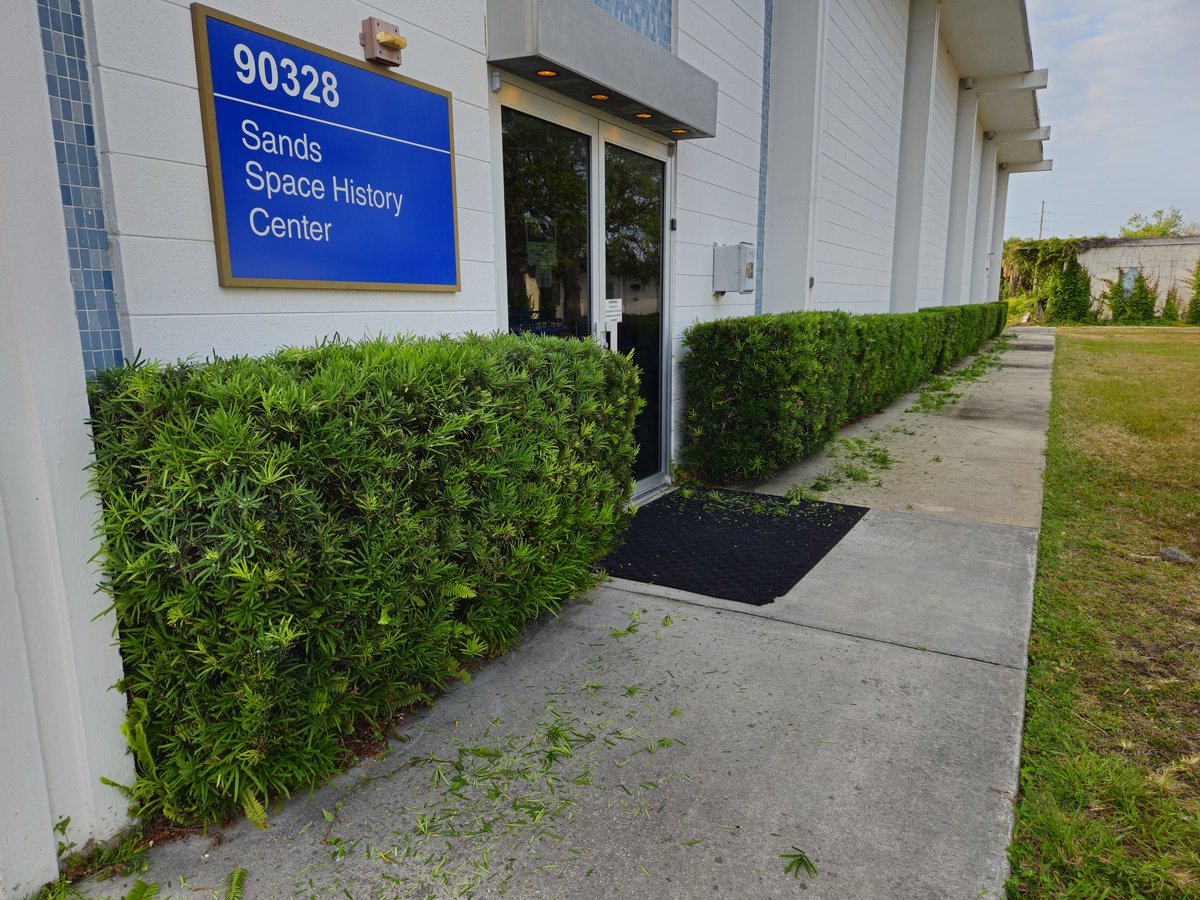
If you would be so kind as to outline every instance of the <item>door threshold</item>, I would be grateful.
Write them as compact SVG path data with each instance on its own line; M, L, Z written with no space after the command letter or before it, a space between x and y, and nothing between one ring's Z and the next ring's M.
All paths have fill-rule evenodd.
M630 503L638 506L647 504L674 490L675 486L669 478L664 478L664 480L641 488L636 487L632 497Z

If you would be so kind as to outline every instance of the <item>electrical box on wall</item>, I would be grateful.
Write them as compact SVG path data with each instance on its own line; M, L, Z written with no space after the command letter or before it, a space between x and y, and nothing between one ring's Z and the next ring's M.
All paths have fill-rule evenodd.
M713 293L753 293L755 286L755 247L751 244L743 242L730 245L714 245L713 276Z

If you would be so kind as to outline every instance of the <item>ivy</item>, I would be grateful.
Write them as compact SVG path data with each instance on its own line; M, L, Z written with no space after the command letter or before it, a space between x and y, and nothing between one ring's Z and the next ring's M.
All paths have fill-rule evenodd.
M1129 305L1121 278L1117 279L1109 283L1109 287L1105 295L1104 299L1109 309L1111 321L1115 324L1128 322L1130 318Z
M1010 238L1005 241L1002 262L1002 298L1033 297L1046 322L1083 322L1092 317L1089 275L1077 257L1092 239L1086 238L1048 238L1040 240Z
M1193 278L1192 294L1187 313L1183 320L1188 324L1193 325L1200 325L1200 261L1198 259Z
M1172 284L1168 289L1161 315L1161 320L1166 323L1175 323L1180 321L1180 315L1178 289L1176 285Z
M1127 321L1131 323L1144 324L1153 320L1157 303L1157 291L1150 287L1142 272L1139 268L1126 306Z

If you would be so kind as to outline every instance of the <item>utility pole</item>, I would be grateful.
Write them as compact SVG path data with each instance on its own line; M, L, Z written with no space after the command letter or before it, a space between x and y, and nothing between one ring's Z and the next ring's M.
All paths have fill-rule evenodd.
M1045 202L1044 199L1041 203L1041 210L1039 220L1039 225L1038 240L1041 241L1043 236Z

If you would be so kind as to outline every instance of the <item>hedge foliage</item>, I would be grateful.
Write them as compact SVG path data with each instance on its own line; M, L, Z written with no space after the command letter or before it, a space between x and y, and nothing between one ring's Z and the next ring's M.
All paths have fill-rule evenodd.
M629 360L583 341L500 336L429 340L377 340L280 351L272 356L170 366L139 364L104 372L90 389L96 454L92 478L102 502L103 579L117 612L130 714L124 730L138 761L133 796L144 812L210 823L242 807L255 820L266 801L328 778L346 758L344 740L357 728L382 721L460 676L469 660L499 653L514 643L526 622L594 584L593 564L612 547L628 516L635 448L631 431L638 406L636 371Z
M681 463L690 476L713 482L766 477L823 446L843 423L875 411L936 373L955 364L1005 328L1008 304L1000 302L951 307L931 307L916 313L853 316L840 312L800 312L725 319L693 325L683 334L687 354L683 362L687 402Z

